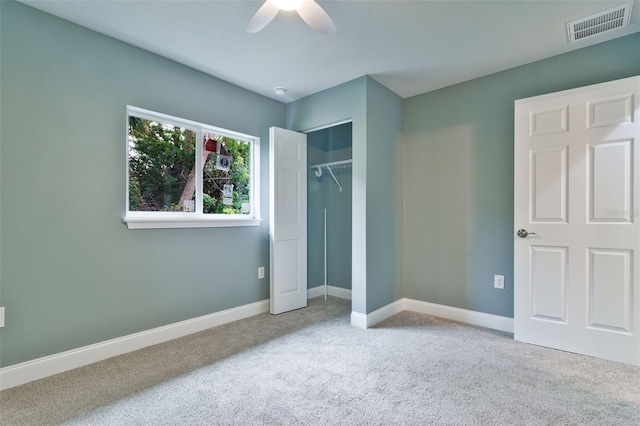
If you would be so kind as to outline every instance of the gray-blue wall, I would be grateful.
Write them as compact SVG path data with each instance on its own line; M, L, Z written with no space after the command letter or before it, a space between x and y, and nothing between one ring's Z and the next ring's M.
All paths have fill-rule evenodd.
M519 225L513 223L513 163L514 101L518 99L640 74L640 33L628 36L411 98L405 100L402 153L404 192L402 293L404 297L509 317L513 317L513 229ZM505 274L505 290L493 289L493 274Z
M401 198L399 190L399 175L401 168L398 155L402 131L403 101L400 97L370 77L367 81L367 179L367 197L366 201L367 221L366 235L367 239L367 314L397 300L401 296L399 289L400 277L399 264L401 253L400 224Z
M1 157L0 170L1 212L0 304L6 307L6 327L0 330L0 365L5 366L269 298L269 280L257 280L257 266L268 266L268 197L262 196L263 226L235 228L128 230L122 222L125 206L125 109L128 104L261 137L261 193L268 194L268 127L284 125L286 106L178 64L14 2L1 1Z

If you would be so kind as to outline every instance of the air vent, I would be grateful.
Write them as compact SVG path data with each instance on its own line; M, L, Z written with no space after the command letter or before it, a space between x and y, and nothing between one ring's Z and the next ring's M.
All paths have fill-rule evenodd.
M632 6L633 2L620 5L580 19L572 21L567 23L568 38L570 43L629 25Z

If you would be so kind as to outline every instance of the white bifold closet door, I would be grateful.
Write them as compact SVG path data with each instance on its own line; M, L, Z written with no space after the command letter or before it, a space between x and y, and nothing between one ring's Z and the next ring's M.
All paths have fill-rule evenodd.
M270 130L269 171L270 205L270 313L277 314L307 306L307 152L306 135L272 126Z

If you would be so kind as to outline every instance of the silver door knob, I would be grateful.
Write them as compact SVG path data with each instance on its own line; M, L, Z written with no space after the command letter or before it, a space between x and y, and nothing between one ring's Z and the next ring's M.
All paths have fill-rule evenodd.
M517 236L521 238L525 238L529 235L538 235L534 232L529 232L525 229L519 229L516 233Z

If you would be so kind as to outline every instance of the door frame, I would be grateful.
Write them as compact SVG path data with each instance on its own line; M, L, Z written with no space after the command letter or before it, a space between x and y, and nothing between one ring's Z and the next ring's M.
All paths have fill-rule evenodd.
M317 131L339 126L343 124L350 123L352 124L351 134L352 142L352 155L353 167L355 167L356 160L353 154L354 128L354 118L346 118L324 124L303 129L304 130L295 130L301 133L308 134ZM351 303L353 308L354 292L353 280L354 274L354 264L353 259L358 246L355 240L353 231L354 219L354 215L352 214L351 252L352 256L352 263L351 267L352 271L351 286ZM355 201L354 192L352 192L352 197L351 201L352 205L352 212L353 210L353 206Z
M320 126L301 131L301 133L307 134L339 126L344 124L351 123L352 127L351 131L352 147L353 147L353 119L345 119L333 123ZM351 289L350 293L351 295L351 299L353 299L353 261L352 263L352 268ZM353 241L353 225L352 227L351 238L352 242L351 244L351 248L352 260L354 248ZM353 206L353 192L351 201ZM352 159L353 161L353 154Z

